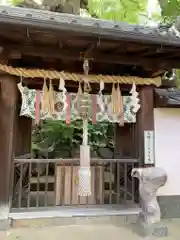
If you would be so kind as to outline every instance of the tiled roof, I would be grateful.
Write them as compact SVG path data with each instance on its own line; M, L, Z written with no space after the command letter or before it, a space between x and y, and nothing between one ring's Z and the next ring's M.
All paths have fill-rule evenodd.
M160 44L165 44L175 46L180 46L180 38L174 34L168 28L160 27L150 27L139 25L135 25L119 22L110 21L91 18L86 18L75 15L53 12L42 10L22 8L6 6L0 6L0 20L1 28L3 24L16 25L14 26L21 25L27 27L33 27L43 29L47 29L53 31L71 31L81 33L92 36L92 35L99 36L102 38L108 39L138 41Z

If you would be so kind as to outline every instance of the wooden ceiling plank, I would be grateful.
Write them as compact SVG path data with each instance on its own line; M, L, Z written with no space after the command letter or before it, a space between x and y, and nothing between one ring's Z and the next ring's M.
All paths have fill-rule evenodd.
M128 54L113 55L94 52L93 52L91 57L95 63L96 62L114 64L133 65L140 66L154 68L155 66L161 69L180 68L180 63L179 59L166 59L158 58L152 57L154 58L142 57L141 55L135 54L136 55ZM2 47L9 50L14 51L14 50L18 51L23 55L36 57L49 58L59 59L74 60L80 60L80 56L81 50L74 50L68 49L68 50L53 48L55 49L44 47L27 46L15 45L17 44L12 45L8 45L6 46L1 44Z

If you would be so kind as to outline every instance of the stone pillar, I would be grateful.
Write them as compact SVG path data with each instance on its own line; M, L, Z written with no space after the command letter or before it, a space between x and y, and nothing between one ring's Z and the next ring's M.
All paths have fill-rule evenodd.
M10 206L11 194L12 183L13 157L15 138L15 122L17 103L18 91L16 82L15 78L7 74L0 76L0 137L0 194L0 228L4 228L8 222Z

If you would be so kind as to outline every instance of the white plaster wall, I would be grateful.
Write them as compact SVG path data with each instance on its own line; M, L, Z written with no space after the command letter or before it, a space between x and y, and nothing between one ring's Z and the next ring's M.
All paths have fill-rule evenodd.
M155 134L155 165L164 168L167 172L168 176L168 180L165 186L159 190L158 195L180 195L180 109L156 108L154 111Z

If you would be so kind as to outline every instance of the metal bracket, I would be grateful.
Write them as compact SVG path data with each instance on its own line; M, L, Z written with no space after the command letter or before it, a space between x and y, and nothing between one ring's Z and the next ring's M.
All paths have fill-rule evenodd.
M93 57L89 57L88 53L86 52L80 52L80 60L82 61L86 59L89 60L93 60Z

